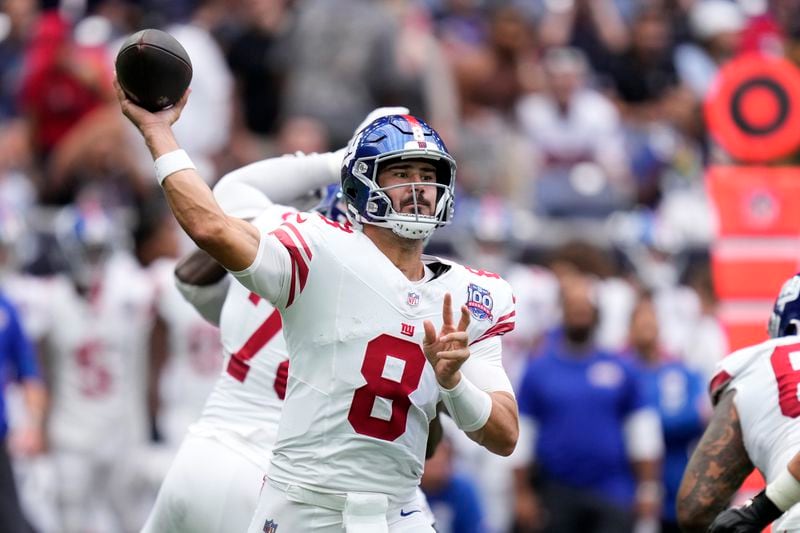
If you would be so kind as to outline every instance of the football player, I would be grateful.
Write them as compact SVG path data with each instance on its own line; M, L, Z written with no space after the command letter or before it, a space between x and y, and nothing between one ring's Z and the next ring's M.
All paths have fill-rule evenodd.
M711 529L717 533L757 531L786 511L774 524L773 532L800 532L800 509L791 506L800 499L800 485L786 466L796 453L800 444L800 428L796 420L800 413L800 398L797 393L800 373L795 357L800 351L800 338L797 326L800 320L800 273L784 284L776 301L768 326L770 339L760 344L736 351L719 362L710 389L715 408L711 420L686 469L678 495L678 519L683 531L705 531L716 515L722 511L740 485L755 466L769 483L766 490L756 496L749 506L723 513Z
M192 425L163 484L145 531L197 532L245 531L257 504L258 492L271 457L288 376L288 355L282 334L279 316L273 307L230 279L226 271L201 250L181 262L176 270L177 284L185 298L209 321L219 325L224 345L223 369L198 421ZM286 204L302 193L303 188L318 189L323 185L317 211L336 221L345 222L340 187L330 184L338 179L342 151L336 153L287 156L258 162L226 175L215 188L215 196L227 211L242 218L251 218L273 205L271 198ZM367 119L389 113L397 108L380 108ZM273 177L285 175L293 176L291 187ZM421 492L419 506L434 521ZM294 208L283 207L287 214L297 213ZM209 453L213 453L214 461L208 462Z
M150 266L149 270L156 284L156 309L159 319L159 332L166 337L166 355L160 365L158 380L158 393L157 426L163 443L170 449L177 450L190 424L197 419L218 378L221 369L222 351L218 328L204 319L185 301L174 282L174 270L177 262L170 258L162 258Z
M279 308L291 366L276 444L265 485L248 531L284 530L369 532L433 531L414 503L424 461L428 430L440 398L460 429L494 453L508 455L515 449L518 432L517 408L511 385L501 365L501 335L514 328L513 299L509 285L496 274L421 255L425 238L451 220L455 185L455 163L435 130L412 115L393 115L375 120L355 136L342 165L342 189L352 224L341 224L317 214L303 213L283 218L284 213L267 211L251 224L224 213L170 130L188 99L188 91L176 106L152 114L132 103L116 85L121 109L141 132L156 163L156 173L178 221L194 241L250 290ZM461 316L452 315L454 296Z
M92 508L99 508L119 523L114 526L126 531L136 531L141 522L132 488L134 456L143 448L148 436L145 394L147 340L152 323L152 283L131 254L120 248L116 222L109 213L93 201L63 208L56 218L56 237L69 265L69 276L50 281L48 285L48 322L43 330L42 346L52 400L47 422L48 438L58 476L58 498L63 532L81 532L92 528Z

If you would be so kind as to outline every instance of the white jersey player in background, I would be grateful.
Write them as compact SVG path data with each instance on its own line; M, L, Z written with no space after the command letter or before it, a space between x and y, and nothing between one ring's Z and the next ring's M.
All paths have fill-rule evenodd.
M136 456L147 441L146 387L147 341L152 323L152 284L132 255L114 246L119 240L109 214L92 202L64 208L56 218L56 236L69 264L70 275L48 281L48 312L43 319L41 345L51 400L47 423L49 446L58 475L57 488L61 531L82 532L93 529L99 519L92 509L106 517L105 530L135 531L142 522L133 483Z
M205 320L183 297L175 285L174 278L175 260L164 258L153 263L148 269L156 284L155 309L164 329L163 334L167 336L165 361L161 362L158 380L159 400L156 421L162 440L167 447L176 450L184 436L189 425L197 419L218 378L221 369L222 353L218 327Z
M274 531L279 527L289 531L433 531L412 505L422 470L429 425L440 397L459 427L494 453L510 454L516 443L518 428L516 401L502 366L500 336L513 328L513 298L509 287L500 277L421 255L425 238L437 227L449 222L452 212L455 166L437 133L414 117L394 115L376 120L358 134L344 160L342 189L356 229L313 214L298 214L270 233L259 229L273 214L251 224L225 214L177 144L170 128L188 99L188 92L176 106L152 114L130 102L117 85L117 95L125 115L139 128L156 162L156 170L174 214L188 235L251 290L280 309L291 362L286 398L268 477L249 531ZM461 317L456 326L452 312L453 294L461 306Z
M710 390L715 407L712 418L686 469L678 496L678 519L683 531L705 531L714 518L729 502L735 492L755 466L769 484L767 490L756 496L747 514L727 513L709 530L717 533L757 531L784 512L789 510L772 525L775 533L800 533L800 506L791 506L800 499L800 486L787 469L787 465L800 448L800 397L797 392L800 381L800 330L800 275L796 275L784 284L774 306L768 329L771 340L734 352L719 362ZM767 521L759 526L749 520L754 513Z

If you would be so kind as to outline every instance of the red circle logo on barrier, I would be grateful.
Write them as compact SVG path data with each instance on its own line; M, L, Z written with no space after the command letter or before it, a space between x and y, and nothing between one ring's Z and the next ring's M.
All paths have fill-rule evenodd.
M705 114L712 136L735 158L745 162L760 163L767 162L789 155L800 147L800 69L785 59L751 54L731 61L721 70L705 101Z

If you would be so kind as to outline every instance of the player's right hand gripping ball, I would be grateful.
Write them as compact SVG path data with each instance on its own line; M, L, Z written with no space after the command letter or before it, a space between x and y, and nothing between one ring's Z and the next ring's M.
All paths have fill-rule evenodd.
M776 519L781 516L782 512L766 496L763 490L751 501L740 507L728 509L719 514L709 528L707 533L759 533L768 525Z
M182 96L188 87L192 77L192 65L188 54L178 41L168 33L155 29L145 29L133 34L124 42L117 55L115 62L118 82L127 96L136 104L150 111L158 111L176 103Z

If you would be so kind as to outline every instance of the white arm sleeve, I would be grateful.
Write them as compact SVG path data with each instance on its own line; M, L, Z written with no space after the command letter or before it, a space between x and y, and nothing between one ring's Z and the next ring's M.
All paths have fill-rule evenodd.
M214 187L214 194L219 204L227 214L241 218L255 218L273 203L283 204L291 202L309 191L320 188L339 181L344 149L335 152L305 155L300 152L295 154L258 161L226 174Z
M513 388L502 364L501 336L496 336L482 341L472 346L469 357L460 370L475 386L486 392L504 391L514 395Z
M664 440L659 416L655 409L649 408L642 408L629 413L624 422L624 436L628 458L632 461L657 460L663 456L664 450Z
M175 284L184 299L194 307L204 319L213 324L219 326L220 317L223 304L226 298L231 279L226 275L219 281L213 285L201 286L185 283L175 276Z

